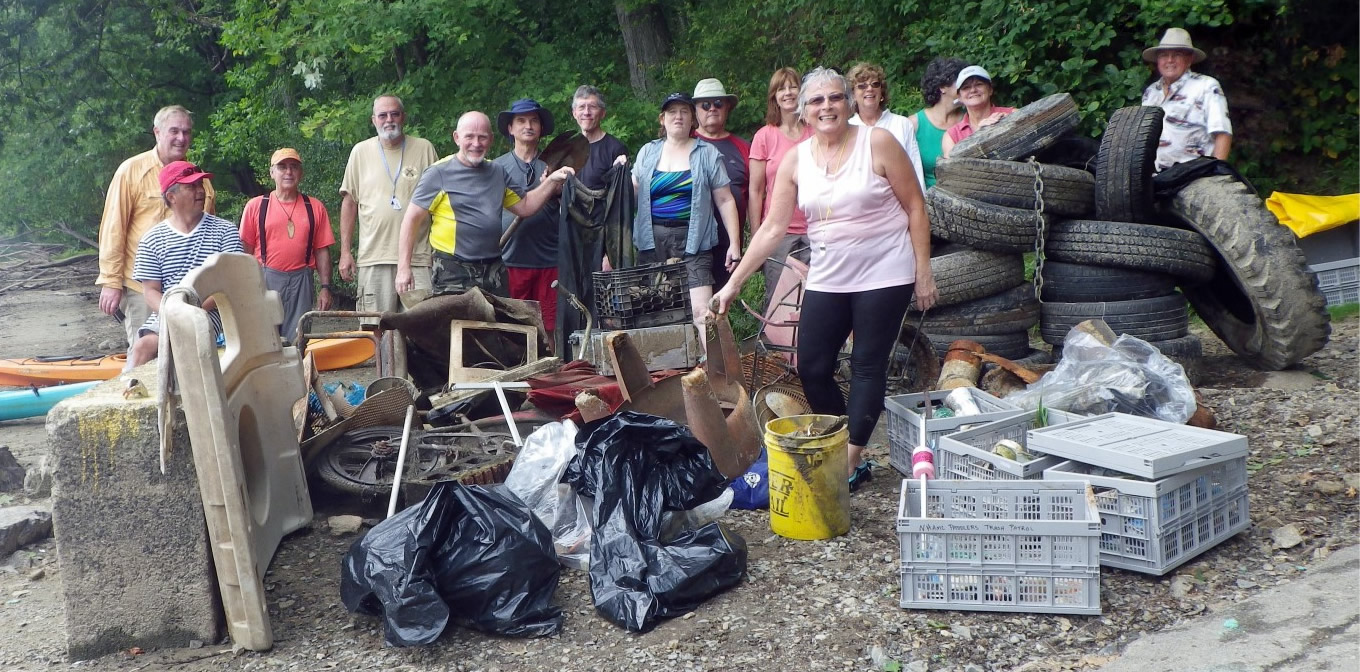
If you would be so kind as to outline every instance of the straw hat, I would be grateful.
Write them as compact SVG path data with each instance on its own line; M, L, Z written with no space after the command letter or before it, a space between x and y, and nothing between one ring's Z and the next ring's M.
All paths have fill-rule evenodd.
M1164 35L1158 45L1145 49L1142 53L1143 60L1150 63L1156 62L1158 52L1170 49L1189 51L1193 53L1192 63L1198 64L1206 58L1206 53L1195 47L1188 32L1182 28L1169 28Z

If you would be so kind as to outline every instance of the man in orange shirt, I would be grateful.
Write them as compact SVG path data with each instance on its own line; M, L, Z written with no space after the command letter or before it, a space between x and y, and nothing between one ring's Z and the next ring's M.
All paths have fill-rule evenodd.
M171 212L161 192L159 174L166 164L184 160L192 142L193 124L190 112L182 106L172 105L159 110L153 120L154 147L123 162L116 171L109 187L99 233L99 274L95 284L101 287L100 308L104 313L119 318L124 325L129 346L137 340L137 331L149 316L150 310L142 294L142 285L133 278L135 257L141 238L158 223L169 218ZM204 211L215 215L215 192L209 180L205 178L202 182L206 196Z
M332 303L329 247L335 242L327 210L321 201L302 194L299 190L304 171L298 152L290 147L276 150L271 158L270 174L277 188L268 195L253 198L243 209L239 232L245 251L256 256L262 266L267 288L277 292L284 308L284 320L279 329L286 340L295 340L298 322L303 314L312 309L314 293L312 273L314 269L320 279L320 292L315 297L316 310L328 310Z

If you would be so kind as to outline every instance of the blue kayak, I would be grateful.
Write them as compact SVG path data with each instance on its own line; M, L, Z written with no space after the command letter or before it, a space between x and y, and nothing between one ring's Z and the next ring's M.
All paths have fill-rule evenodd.
M61 401L87 391L103 381L84 382L39 388L0 392L0 421L40 416L44 415Z

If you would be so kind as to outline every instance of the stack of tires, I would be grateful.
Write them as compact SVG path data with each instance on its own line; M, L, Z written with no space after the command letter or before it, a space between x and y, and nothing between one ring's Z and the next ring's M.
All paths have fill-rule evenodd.
M1114 112L1092 161L1083 164L1088 170L1045 162L1045 152L1077 126L1077 106L1068 94L1058 94L1039 100L957 144L948 160L937 164L938 183L926 194L933 234L951 242L932 265L964 252L955 245L969 246L972 254L1008 255L1020 264L1020 255L1033 249L1042 218L1044 258L1040 273L1042 303L1034 302L1032 290L1011 274L986 286L993 292L944 302L950 278L937 272L942 307L927 312L922 325L940 350L959 337L977 341L999 356L1035 358L1022 329L1037 307L1040 338L1059 352L1070 327L1088 319L1102 318L1116 333L1137 336L1183 364L1199 359L1203 344L1190 332L1188 303L1225 344L1255 367L1273 371L1295 363L1324 346L1330 329L1324 299L1289 231L1279 226L1250 187L1229 176L1200 177L1160 203L1154 197L1153 166L1164 117L1161 108L1136 106ZM1021 160L1038 155L1038 162Z

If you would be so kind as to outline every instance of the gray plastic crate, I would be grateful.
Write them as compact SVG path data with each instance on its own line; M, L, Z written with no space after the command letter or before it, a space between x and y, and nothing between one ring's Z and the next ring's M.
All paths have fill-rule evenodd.
M1037 459L1027 462L1015 461L993 453L992 448L999 440L1008 439L1028 448L1027 434L1035 425L1035 412L1027 411L1020 415L994 421L981 426L940 437L935 450L934 458L937 476L942 479L987 480L1041 480L1044 470L1064 461L1064 458L1035 454ZM1087 417L1051 408L1048 412L1049 426L1070 422Z
M913 449L919 444L922 400L920 393L891 396L885 399L885 408L887 412L890 464L904 476L912 476L911 456ZM1026 412L1011 403L997 398L977 388L961 388L967 390L980 410L980 414L937 419L932 417L927 420L927 445L935 445L940 437L954 432L964 425L977 425L1009 417L1013 417ZM939 405L953 390L928 392L932 404Z
M1061 463L1045 470L1045 477L1059 483L1083 478L1092 484L1101 520L1100 561L1102 565L1157 575L1163 575L1249 527L1246 457L1242 457L1153 481L1098 475L1099 468L1071 461Z
M976 481L938 480L926 482L925 517L922 513L919 480L904 479L900 496L897 523L902 562L902 608L916 608L1048 613L1099 614L1099 518L1090 488L1084 481Z
M1246 437L1229 433L1175 424L1159 420L1118 413L1108 413L1064 424L1032 430L1029 434L1029 448L1039 452L1152 480L1245 456L1248 450Z

